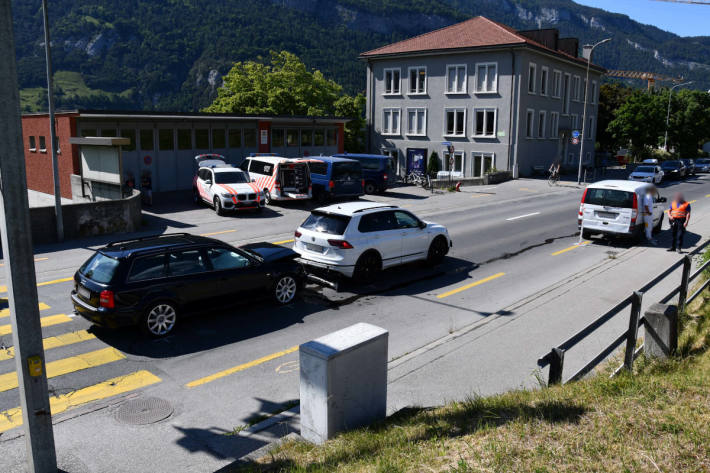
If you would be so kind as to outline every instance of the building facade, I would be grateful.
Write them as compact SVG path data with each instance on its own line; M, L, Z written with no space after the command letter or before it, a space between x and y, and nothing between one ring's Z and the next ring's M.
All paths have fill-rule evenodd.
M465 177L480 177L489 169L510 170L516 174L528 175L557 161L564 167L576 167L581 146L585 164L593 162L599 85L604 69L591 63L586 138L573 139L577 130L581 135L587 61L579 56L577 39L559 37L557 30L516 31L480 16L458 24L361 54L367 65L367 101L368 145L370 151L394 156L400 175L425 167L432 152L438 152L440 169L453 171ZM448 155L450 144L454 150L453 156Z
M287 157L327 155L344 152L344 125L348 119L308 117L244 117L223 114L86 111L56 113L61 197L71 198L71 174L81 175L78 147L69 143L69 137L122 137L130 139L130 145L122 147L123 172L126 179L132 178L138 184L144 175L150 175L153 192L160 192L191 189L193 176L197 169L194 157L199 154L214 153L224 155L230 163L237 165L251 153L274 153ZM28 189L53 194L51 151L49 147L49 122L47 114L34 114L22 116Z

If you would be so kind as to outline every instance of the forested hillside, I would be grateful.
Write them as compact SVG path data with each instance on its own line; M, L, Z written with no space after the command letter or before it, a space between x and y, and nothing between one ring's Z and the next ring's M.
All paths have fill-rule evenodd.
M309 67L320 69L326 76L341 84L351 94L364 90L364 65L356 58L360 52L394 41L454 23L479 14L521 29L556 27L565 35L581 37L583 42L613 36L615 41L598 52L597 61L609 68L654 71L683 76L696 81L696 87L710 88L710 37L684 38L632 21L628 17L578 5L568 0L356 0L50 0L53 51L58 89L58 104L62 107L195 110L210 103L233 62L267 56L270 50L288 50L302 58ZM41 9L40 0L13 0L18 66L25 110L42 109L46 104L41 87L45 86Z

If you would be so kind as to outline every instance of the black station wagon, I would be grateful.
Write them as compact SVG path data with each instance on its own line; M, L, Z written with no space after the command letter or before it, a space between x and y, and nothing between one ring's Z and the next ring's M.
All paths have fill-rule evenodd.
M304 279L303 268L293 260L297 255L291 249L267 243L255 243L236 248L218 240L187 234L168 234L111 243L100 249L84 263L74 276L75 286L70 295L76 312L95 324L112 328L129 325L138 325L148 336L161 337L171 333L181 317L254 299L258 295L270 297L281 305L293 301Z

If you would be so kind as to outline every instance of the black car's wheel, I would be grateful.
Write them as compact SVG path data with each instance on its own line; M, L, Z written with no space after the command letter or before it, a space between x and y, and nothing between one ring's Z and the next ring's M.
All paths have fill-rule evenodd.
M202 200L200 195L197 189L195 187L193 190L193 195L192 200L193 198L193 203L197 205L201 204Z
M224 215L224 210L221 204L221 201L217 196L214 200L214 209L217 215L221 216Z
M377 186L372 182L367 182L365 183L364 192L367 194L375 194L377 191Z
M141 330L147 335L156 338L163 337L171 333L174 329L177 319L177 309L174 303L166 301L154 302L149 306L141 322Z
M356 281L363 283L369 283L373 281L378 273L381 269L382 265L380 256L374 251L369 251L360 256L355 266L353 277Z
M429 248L426 263L432 266L437 265L441 263L448 252L448 243L445 237L441 236L437 236L431 244Z
M275 300L280 304L287 304L293 301L296 296L298 289L298 283L295 277L291 274L280 275L279 277L274 285L273 294Z

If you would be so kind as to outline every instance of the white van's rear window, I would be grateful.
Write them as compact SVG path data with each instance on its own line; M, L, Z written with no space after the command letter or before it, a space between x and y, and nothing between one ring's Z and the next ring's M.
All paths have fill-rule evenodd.
M595 188L589 188L586 192L584 203L587 204L604 206L622 208L633 208L633 197L634 193L620 190Z

